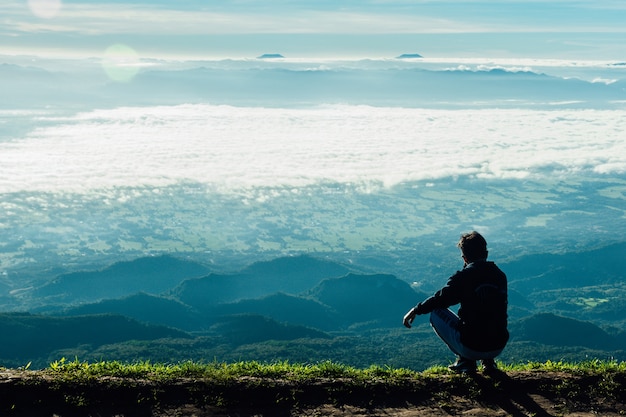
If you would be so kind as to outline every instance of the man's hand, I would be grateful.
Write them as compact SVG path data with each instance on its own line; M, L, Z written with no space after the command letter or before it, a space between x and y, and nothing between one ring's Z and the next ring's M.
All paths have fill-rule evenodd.
M405 316L404 315L403 323L405 327L410 328L417 314L416 309L417 308L413 308L407 312Z

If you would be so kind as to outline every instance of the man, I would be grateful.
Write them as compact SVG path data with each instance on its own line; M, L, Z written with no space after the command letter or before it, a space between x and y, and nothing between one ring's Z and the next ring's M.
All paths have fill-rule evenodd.
M507 327L507 277L493 262L487 260L488 253L486 240L476 231L462 235L458 243L464 262L464 268L450 277L446 285L433 295L415 306L404 317L403 324L409 329L416 316L431 313L430 318L431 325L438 335L458 357L455 363L448 368L456 372L476 372L476 360L481 360L486 372L496 370L495 358L501 353L509 339ZM447 307L459 304L458 316Z

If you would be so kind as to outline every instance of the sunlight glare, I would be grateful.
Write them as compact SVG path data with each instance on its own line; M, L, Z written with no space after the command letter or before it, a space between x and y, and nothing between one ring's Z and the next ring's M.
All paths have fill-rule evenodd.
M115 44L105 49L102 65L105 72L111 80L119 82L128 82L132 80L138 72L140 67L139 57L137 52L129 46L121 44Z

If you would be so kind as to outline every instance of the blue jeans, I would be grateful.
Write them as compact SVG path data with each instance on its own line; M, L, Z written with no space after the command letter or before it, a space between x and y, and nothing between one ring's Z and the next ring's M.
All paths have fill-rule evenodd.
M472 360L492 359L499 355L503 349L493 351L485 352L476 351L464 345L461 341L461 335L459 329L460 318L455 313L448 309L435 309L430 316L430 323L437 335L445 342L452 352L461 357Z

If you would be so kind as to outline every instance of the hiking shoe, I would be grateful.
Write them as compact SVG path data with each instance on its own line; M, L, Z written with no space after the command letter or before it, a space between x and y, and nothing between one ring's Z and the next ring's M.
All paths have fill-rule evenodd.
M448 369L454 372L459 373L472 373L476 372L477 367L476 366L476 361L464 358L459 357L456 362L448 367Z
M484 372L488 373L492 372L496 372L498 369L496 363L494 359L483 359L481 361L483 369Z

